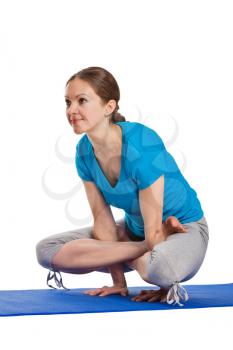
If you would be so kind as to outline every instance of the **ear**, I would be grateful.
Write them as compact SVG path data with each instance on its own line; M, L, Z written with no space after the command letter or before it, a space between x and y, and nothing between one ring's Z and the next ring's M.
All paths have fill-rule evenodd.
M112 99L113 100L109 100L105 107L105 111L107 115L111 114L115 109L117 105L116 101Z

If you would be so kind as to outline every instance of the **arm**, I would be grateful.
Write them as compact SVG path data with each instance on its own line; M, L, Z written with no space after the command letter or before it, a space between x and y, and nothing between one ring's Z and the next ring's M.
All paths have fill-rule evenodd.
M88 201L94 218L93 235L95 239L102 240L118 241L118 235L117 226L114 219L110 206L106 202L103 196L99 190L96 186L94 182L83 181ZM108 266L109 271L111 274L114 285L126 286L126 280L124 274L122 262Z
M164 184L164 175L162 175L151 185L145 189L139 190L139 199L140 207L144 222L145 240L149 251L153 250L154 245L159 243L165 240L165 236L162 229L163 202Z

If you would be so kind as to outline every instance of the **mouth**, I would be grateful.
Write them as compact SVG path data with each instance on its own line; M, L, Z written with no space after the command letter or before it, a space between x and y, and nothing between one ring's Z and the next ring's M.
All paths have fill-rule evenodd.
M80 122L84 120L82 119L78 120L74 120L70 123L73 125L80 123Z

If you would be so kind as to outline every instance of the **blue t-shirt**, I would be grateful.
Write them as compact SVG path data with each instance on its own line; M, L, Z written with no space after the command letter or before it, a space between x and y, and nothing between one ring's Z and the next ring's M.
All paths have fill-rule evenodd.
M76 147L76 155L75 159L77 170L79 177L85 180L94 182L109 205L123 209L125 213L125 220L130 230L137 236L144 237L144 224L139 203L139 190L147 188L162 175L164 175L164 193L163 222L169 216L175 216L182 223L186 223L199 220L204 215L195 190L191 188L179 169L172 155L167 151L163 142L159 135L152 129L138 122L125 121L116 123L122 128L122 145L121 168L118 181L113 187L109 182L102 170L95 156L93 147L86 134L81 137Z

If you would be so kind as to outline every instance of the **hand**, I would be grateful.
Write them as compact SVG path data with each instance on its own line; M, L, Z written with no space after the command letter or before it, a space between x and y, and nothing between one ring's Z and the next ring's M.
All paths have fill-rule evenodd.
M122 296L127 296L129 292L127 286L118 285L114 285L111 287L105 286L101 288L99 288L92 290L88 290L84 292L84 294L95 295L93 296L98 295L102 297L102 296L106 296L112 294L119 294Z
M156 302L158 301L163 303L166 302L167 298L167 295L168 291L162 288L158 289L160 290L141 290L140 294L137 295L130 299L137 302L144 301L152 302Z

